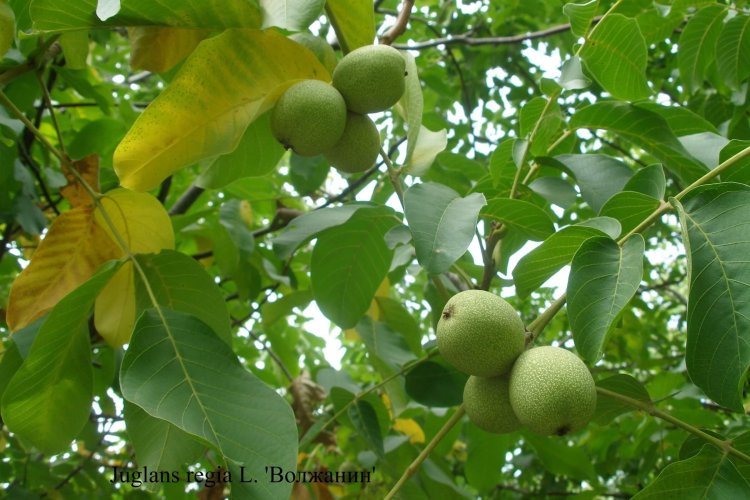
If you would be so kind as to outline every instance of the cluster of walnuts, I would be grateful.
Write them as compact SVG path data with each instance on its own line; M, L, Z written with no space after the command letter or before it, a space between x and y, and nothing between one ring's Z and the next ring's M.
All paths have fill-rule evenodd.
M472 422L488 432L501 433L513 432L523 427L542 435L563 435L580 430L589 422L595 410L597 397L594 380L585 364L574 354L562 348L547 346L525 349L526 340L523 322L511 305L501 298L489 292L477 290L467 290L454 295L445 306L437 326L437 342L441 355L457 369L471 376L466 383L463 396L466 413Z
M333 72L331 84L318 80L303 80L289 87L278 100L271 116L271 126L274 137L285 147L302 156L324 155L331 165L346 173L356 173L365 171L375 163L381 147L380 137L377 128L367 114L386 110L395 104L403 95L405 87L405 60L398 50L386 45L372 45L356 49L342 58Z

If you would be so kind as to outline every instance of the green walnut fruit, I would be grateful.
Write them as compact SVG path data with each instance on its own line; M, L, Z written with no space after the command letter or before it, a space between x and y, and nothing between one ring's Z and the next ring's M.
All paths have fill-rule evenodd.
M489 292L478 290L466 290L455 295L446 303L436 329L438 349L446 360L459 370L465 373L482 377L493 377L505 374L509 371L517 357L523 352L525 345L525 331L523 323L513 307L500 297Z
M467 415L472 422L485 431L499 434L513 432L519 429L521 425L511 407L509 396L509 380L507 376L487 378L472 376L467 380L463 394L463 403Z
M586 426L594 414L597 397L594 380L585 364L573 353L561 348L549 346L544 346L531 349L523 353L516 361L510 374L510 402L515 413L522 425L534 432L544 435L565 435L579 430Z
M292 149L298 154L304 156L316 156L333 147L343 134L346 122L346 106L342 96L333 86L318 80L304 80L289 87L278 100L271 116L271 126L274 137L288 149Z
M302 45L312 52L325 68L331 73L333 72L337 63L336 55L330 44L324 39L307 32L299 32L289 36L290 39Z
M340 60L333 73L333 84L343 95L348 109L357 113L364 114L386 110L395 104L403 95L405 87L405 60L398 50L386 45L373 45L361 47L352 51Z
M344 131L338 143L323 154L331 165L343 172L350 173L357 173L365 171L374 164L377 158L381 145L379 132L371 119L365 115L348 112Z

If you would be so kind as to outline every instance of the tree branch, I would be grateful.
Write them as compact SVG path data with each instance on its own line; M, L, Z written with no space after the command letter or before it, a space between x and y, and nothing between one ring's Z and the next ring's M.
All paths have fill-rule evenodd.
M168 214L171 216L184 214L205 190L205 189L195 185L191 185L180 197L170 209Z
M391 45L393 41L405 32L408 24L411 12L415 2L414 0L403 0L402 8L393 27L381 37L380 38L379 43L385 45Z
M630 406L643 411L654 417L664 420L712 444L720 449L724 454L729 454L750 464L750 456L733 447L731 440L723 440L706 433L695 427L669 414L658 409L652 401L641 401L607 389L597 386L596 389L599 394L618 400Z
M469 46L492 45L506 45L519 44L525 41L542 38L569 31L572 26L568 23L551 27L543 30L516 35L508 36L486 37L472 37L470 33L441 38L412 44L402 44L394 45L395 48L413 50L420 50L441 45L465 45ZM603 16L597 16L592 21L593 24L597 23Z

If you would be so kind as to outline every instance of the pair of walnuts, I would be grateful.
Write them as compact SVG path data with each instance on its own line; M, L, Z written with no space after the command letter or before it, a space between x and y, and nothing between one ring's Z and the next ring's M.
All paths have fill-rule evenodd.
M330 164L343 172L356 173L365 171L375 163L381 146L378 130L367 114L386 110L395 104L403 95L405 87L405 60L398 50L384 45L373 45L359 48L349 53L338 63L333 72L331 85L319 80L304 80L289 87L278 100L271 116L271 126L274 137L287 148L303 156L315 156L323 154Z
M503 299L487 291L469 290L456 294L447 302L437 326L437 342L441 355L457 369L470 375L464 389L464 406L469 419L485 431L497 433L510 433L524 427L536 433L546 435L564 435L582 429L594 414L597 396L594 381L587 367L574 353L558 347L544 346L525 350L525 328L516 311Z

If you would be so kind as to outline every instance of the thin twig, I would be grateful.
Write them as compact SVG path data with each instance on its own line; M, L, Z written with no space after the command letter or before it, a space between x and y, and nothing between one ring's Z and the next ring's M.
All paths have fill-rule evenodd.
M492 45L506 45L519 44L526 41L550 36L569 31L572 26L568 23L547 28L543 30L516 35L507 36L485 37L472 37L470 33L462 34L411 44L404 44L394 45L395 48L413 50L420 50L441 45L464 45L469 46ZM602 16L598 16L593 19L592 23L596 23L601 20Z
M380 150L380 154L388 169L389 175L395 191L400 201L402 207L404 207L404 193L402 181L400 177L401 172L400 169L396 169L393 164L386 152L381 148Z
M395 23L379 40L380 44L387 45L391 45L395 39L396 39L406 31L409 20L414 4L414 0L403 0L403 4Z
M726 454L729 454L750 464L750 456L733 447L731 440L723 440L709 434L669 414L658 409L653 402L638 400L602 387L597 386L596 389L599 394L618 400L628 405L643 411L654 417L664 420L712 444L717 447Z
M260 338L256 333L249 329L243 328L254 340L262 345L264 350L271 358L277 365L281 370L290 383L293 382L293 377L290 372L281 359L275 352L270 345L266 345Z
M173 176L169 176L161 183L157 198L163 205L165 202L170 190L172 183Z
M314 430L312 434L308 433L304 435L300 443L300 447L312 441L322 432L348 410L349 407L369 394L386 385L397 378L404 375L417 366L427 361L436 356L439 352L436 348L421 358L409 362L403 365L400 370L387 377L380 382L363 391L356 394L353 399L343 406L335 413L319 428Z
M56 133L58 140L58 146L62 154L66 155L62 133L52 102L49 90L56 78L56 72L51 69L49 82L45 83L40 72L37 72L37 79L42 90L42 94L43 98L41 107L46 106L49 112L53 127Z
M0 74L0 88L17 78L27 73L45 65L49 61L58 56L62 51L60 44L55 42L60 35L55 35L46 41L45 45L40 49L43 50L42 55L36 57L33 55L26 61L18 65L11 68Z

